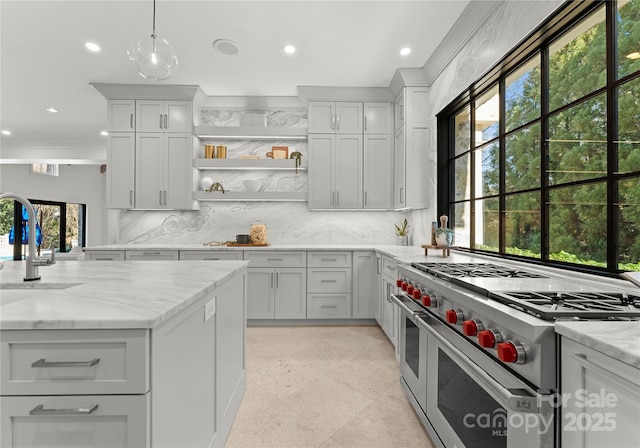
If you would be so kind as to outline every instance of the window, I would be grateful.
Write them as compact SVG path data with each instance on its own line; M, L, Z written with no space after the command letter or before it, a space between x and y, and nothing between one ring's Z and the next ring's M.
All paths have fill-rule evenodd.
M85 247L86 211L85 204L77 204L48 201L30 200L36 213L37 225L36 229L40 229L41 237L36 239L38 255L45 255L50 253L52 244L56 252L68 252L75 246ZM2 199L0 203L0 259L9 259L20 260L27 256L28 236L27 229L29 225L26 210L20 203L11 199Z
M517 257L548 264L560 264L578 269L614 274L624 270L640 271L640 100L640 0L618 0L614 1L568 2L499 63L438 115L438 133L449 137L439 139L439 210L448 210L456 236L456 245L470 250Z

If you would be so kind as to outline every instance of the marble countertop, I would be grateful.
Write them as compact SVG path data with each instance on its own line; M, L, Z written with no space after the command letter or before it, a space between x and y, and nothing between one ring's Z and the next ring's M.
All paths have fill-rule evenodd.
M247 267L248 261L209 261L205 263L197 261L138 262L134 261L110 262L61 261L54 265L40 268L41 284L37 289L1 289L0 294L0 329L6 330L43 329L96 329L153 328L193 303L211 293L215 288ZM25 262L8 261L0 272L0 281L3 287L13 283L24 284ZM78 284L65 289L54 288L65 284ZM53 289L45 289L50 285Z
M640 370L640 321L613 321L609 322L595 321L578 321L574 322L556 322L555 331L559 334L628 364Z

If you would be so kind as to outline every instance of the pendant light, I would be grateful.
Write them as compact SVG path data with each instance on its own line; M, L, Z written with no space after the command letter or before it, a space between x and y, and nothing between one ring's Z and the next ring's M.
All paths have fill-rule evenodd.
M178 67L178 61L175 51L169 42L164 38L157 36L155 28L156 4L155 0L153 2L153 30L150 38L142 39L131 45L127 52L129 59L138 73L143 77L149 80L159 81L169 78Z

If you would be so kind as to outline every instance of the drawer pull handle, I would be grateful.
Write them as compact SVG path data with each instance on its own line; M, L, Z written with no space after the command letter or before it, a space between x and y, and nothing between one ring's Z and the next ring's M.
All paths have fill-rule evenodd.
M212 257L214 258L203 258L203 260L220 260L220 258L216 257Z
M41 404L32 409L29 413L29 415L90 415L97 410L99 405L97 403L88 408L66 409L44 409L44 406Z
M338 260L335 258L324 258L322 259L321 260L321 261L326 262L335 262Z
M323 279L319 281L322 282L326 282L335 283L338 281L335 279Z
M283 261L283 258L269 258L266 260L271 261Z
M326 309L336 309L337 307L337 305L321 305L321 308Z
M32 363L31 367L37 368L50 367L90 367L94 366L100 362L100 358L95 358L90 361L71 361L53 362L47 361L43 358L42 358Z
M160 252L158 251L143 251L143 255L160 255Z
M96 257L95 260L98 261L114 261L114 258L102 257Z

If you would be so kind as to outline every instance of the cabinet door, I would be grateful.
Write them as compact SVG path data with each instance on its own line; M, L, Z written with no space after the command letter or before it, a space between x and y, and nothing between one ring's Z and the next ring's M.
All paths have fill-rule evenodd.
M275 319L302 319L306 318L306 268L279 268L275 270Z
M363 201L362 186L363 156L362 135L340 135L336 137L335 160L333 167L335 175L335 208L346 209L355 209L362 208Z
M391 279L384 277L383 288L384 297L382 305L382 328L391 342L393 343L394 347L397 346L397 307L391 302L390 295L395 292L395 285Z
M376 281L376 272L377 260L374 252L353 252L353 275L354 279L353 284L352 313L351 317L355 319L366 318L375 318Z
M137 209L156 209L163 208L163 183L164 172L163 153L163 133L137 133L136 138L136 185L135 204Z
M190 101L164 101L164 116L163 128L165 132L175 132L192 133L192 106Z
M357 102L337 102L336 107L335 132L341 134L361 134L363 131L363 103Z
M135 133L117 133L108 135L107 158L107 208L118 209L129 209L134 207L135 173Z
M384 291L383 279L382 270L382 256L376 253L376 265L375 300L374 313L376 322L381 326L382 324L382 309L384 297L383 291Z
M85 249L85 260L100 261L123 261L125 258L125 251L121 250L102 250L104 251L96 250L89 250Z
M136 132L159 132L163 131L164 125L164 101L138 100L136 103Z
M318 134L314 135L309 135L309 159L308 182L308 205L309 209L325 209L334 208L335 196L332 165L333 153L335 149L335 136L324 134Z
M392 116L392 107L391 103L364 103L364 134L385 134L390 135L393 129Z
M404 92L405 98L405 111L406 113L405 122L410 123L418 123L425 124L429 121L428 106L428 87L406 87Z
M269 268L249 268L247 278L247 319L273 319L275 306L274 286L275 276L274 270Z
M335 102L309 102L308 111L308 133L335 133Z
M389 135L365 135L364 140L364 209L390 209L393 191L392 184L393 149Z
M193 162L192 139L191 134L182 134L178 133L172 134L168 133L164 135L163 145L165 156L163 160L164 164L164 175L163 204L165 208L180 209L192 209L193 183L194 175L192 166Z
M104 448L149 447L149 394L143 395L90 395L68 396L3 396L0 405L0 447L49 447L82 448L91 447Z
M405 103L404 88L398 96L395 101L395 113L394 113L395 131L402 127L405 123Z
M135 114L135 100L108 100L107 104L108 110L108 132L135 132L135 122L134 118Z
M399 129L395 134L394 157L394 178L393 201L393 205L395 209L406 208L405 170L405 137L404 128Z
M638 426L640 419L640 371L634 367L576 342L563 337L561 345L561 395L566 401L562 408L561 434L562 446L590 448L607 447L631 448L640 446L640 430Z
M426 208L432 206L431 192L433 187L430 182L429 178L425 173L425 167L431 166L431 161L428 149L430 131L426 126L421 124L410 124L405 125L406 132L405 145L405 173L404 182L406 191L405 200L405 207L416 209Z

